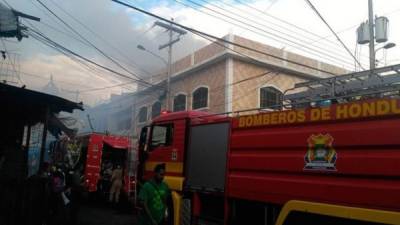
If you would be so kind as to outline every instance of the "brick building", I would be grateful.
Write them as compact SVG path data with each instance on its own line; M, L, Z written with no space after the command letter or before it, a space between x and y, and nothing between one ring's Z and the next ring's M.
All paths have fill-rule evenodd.
M264 108L275 109L285 91L293 87L295 83L347 73L344 69L293 53L276 48L231 34L224 37L225 39L243 46L259 50L259 53L234 45L216 42L206 46L175 62L172 66L172 71L170 89L171 103L170 107L171 111L190 110L203 110L216 113L230 112L256 108ZM152 77L152 82L158 86L140 90L135 96L132 122L135 134L140 127L147 123L155 116L159 115L161 110L165 108L165 99L166 73L162 71L159 75ZM305 67L298 64L303 64L310 67ZM318 70L312 69L311 67L318 68Z

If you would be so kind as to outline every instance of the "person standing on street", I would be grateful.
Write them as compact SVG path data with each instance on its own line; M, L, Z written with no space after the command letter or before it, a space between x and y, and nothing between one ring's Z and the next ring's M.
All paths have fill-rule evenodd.
M111 180L112 184L110 192L109 200L112 204L115 198L115 202L118 203L119 202L119 198L122 187L123 172L121 166L119 165L118 164L116 168L112 173Z
M138 222L139 225L158 225L163 224L165 218L165 214L167 207L167 201L170 196L170 190L168 186L164 181L165 169L165 164L158 164L154 170L155 174L153 178L144 184L141 189L138 196L139 200L143 207L143 209L139 215Z

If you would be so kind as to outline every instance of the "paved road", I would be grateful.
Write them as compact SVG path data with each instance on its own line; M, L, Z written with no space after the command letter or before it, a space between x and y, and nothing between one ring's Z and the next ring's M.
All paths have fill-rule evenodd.
M84 205L81 207L79 219L80 221L80 225L136 225L136 217L133 212L126 212L122 213L117 210L110 208L112 207L101 206L92 204L90 205Z

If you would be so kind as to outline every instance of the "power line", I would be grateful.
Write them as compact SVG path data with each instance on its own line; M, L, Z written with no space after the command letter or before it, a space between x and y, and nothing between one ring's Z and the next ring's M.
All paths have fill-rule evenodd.
M52 46L48 47L53 48L60 52L69 58L76 63L80 65L94 75L102 79L104 79L102 73L101 75L97 69L98 68L93 68L92 66L88 64L83 61L73 57L66 53L57 49ZM59 23L59 21L58 20L54 20L50 14L46 11L36 5L33 0L30 0L31 4L35 6L38 10L42 11L45 15L49 17L49 19L55 22L56 22L59 27L63 27L66 25ZM87 46L91 47L90 45L80 39L75 37L72 35L62 31L57 29L52 26L41 21L41 23L58 31L59 32L64 34L74 39ZM37 30L40 30L34 26L31 22L27 20L26 22L30 24L29 25ZM42 44L49 45L45 43L44 43Z
M304 52L305 51L311 54L316 55L320 57L328 56L330 58L326 60L331 60L333 59L342 63L345 63L351 65L353 64L351 63L331 54L327 54L324 52L317 49L313 49L306 46L300 43L295 42L287 38L268 31L264 29L262 29L247 22L241 21L229 15L227 15L218 11L202 5L196 2L189 0L185 0L197 6L195 7L184 3L178 0L174 0L177 2L187 7L189 7L208 15L213 17L224 21L233 25L237 26L268 38L281 43L285 40L285 44L293 47L298 48L296 45L302 46ZM215 14L205 12L197 7L201 7L230 19L231 20L236 21L234 22L228 21L227 19L214 15ZM220 6L215 6L225 11L225 9L218 7ZM253 20L252 23L259 23ZM251 27L252 29L247 28ZM211 5L213 4L209 3Z
M18 72L15 66L15 62L14 64L11 60L11 57L9 53L3 40L3 38L1 38L1 42L2 42L4 48L4 52L6 56L7 59L12 67L14 71L15 75L17 78L21 83L22 84L24 84L24 82L23 82L18 74Z
M84 68L90 72L92 74L98 77L104 81L103 74L100 74L96 67L94 67L91 65L82 60L76 58L54 46L48 43L44 40L43 39L42 44L46 45L51 48L52 48L66 56L71 60L78 64L83 68ZM39 30L29 21L27 21L30 25L31 26L37 30ZM38 32L45 36L44 34L39 31ZM39 39L38 41L40 41ZM72 65L74 65L73 63Z
M84 61L74 57L71 55L53 45L48 43L45 39L39 37L34 34L33 36L36 40L49 47L52 48L66 56L76 63L82 66L82 68L84 68L88 70L91 73L102 79L104 79L102 74L100 74L96 67L94 67ZM37 30L38 30L35 26L28 21L27 21L30 25L31 26ZM38 31L36 32L38 32L45 36L44 34Z
M341 46L338 44L333 43L327 39L332 35L326 36L322 36L312 32L307 29L294 24L273 15L266 12L264 12L257 8L249 4L244 2L241 0L234 0L237 2L253 10L271 18L275 20L290 26L291 27L315 37L319 38L317 39L311 39L311 41L306 41L305 44L310 45L315 45L313 44L318 43L321 41L326 41L326 43L331 44L332 44L336 47L337 45ZM304 36L304 35L299 33L294 30L289 28L285 28L288 32L293 32L299 35ZM354 25L354 26L347 28L344 29L336 33L340 33L346 31L355 27L359 25ZM368 57L363 57L366 58Z
M23 71L20 71L20 75L21 74L24 76L28 76L40 79L47 80L50 78L48 76L38 75L40 74L35 74ZM60 80L59 80L56 82L62 83L73 86L78 86L87 88L91 88L90 86L84 85L80 83L76 82L76 83Z
M217 18L229 23L263 36L274 40L280 43L288 45L294 48L308 52L310 54L315 55L318 57L324 56L328 60L334 59L337 61L351 65L353 64L349 62L340 57L337 56L337 53L327 54L327 52L332 52L332 51L323 47L313 48L306 45L302 42L296 41L300 38L289 33L286 33L274 28L266 26L266 25L259 22L259 20L255 20L248 17L239 16L239 14L215 4L204 0L199 0L201 1L230 14L230 15L225 14L213 9L206 6L200 4L191 0L185 0L199 7L201 7L218 14L235 21L245 25L245 26L240 25L229 22L224 19L219 18L212 14L203 12L199 8L193 7L182 2L177 0L174 0L177 2L191 8L209 15L213 17ZM246 13L248 13L243 10L235 7L231 7ZM256 30L261 32L257 32L246 27L246 26L251 27ZM263 33L274 36L275 38L262 34ZM267 30L261 27L261 26L269 29ZM270 32L269 30L276 32L277 33ZM240 20L236 19L237 16ZM245 21L251 21L249 22L243 22ZM283 35L275 34L279 33ZM257 24L258 26L253 25Z
M229 102L225 102L221 104L212 105L212 107L216 107L232 103L236 102L242 99L243 98L247 97L252 94L254 93L252 92L256 90L260 87L258 86L256 86L256 87L249 90L247 90L247 93L243 95L241 95ZM275 72L275 74L271 76L268 80L264 81L261 85L262 87L265 83L266 84L274 79L280 74L279 72Z
M90 32L109 46L114 50L117 52L127 60L134 64L133 68L137 69L145 73L150 75L151 73L139 67L139 65L132 59L131 59L124 54L123 52L113 45L100 35L87 26L79 20L74 16L71 15L68 11L64 9L58 4L55 1L51 0L50 0L53 4L71 18ZM154 26L155 25L152 25L142 33L135 38L137 38L145 34L151 30Z
M49 8L43 3L42 4L41 0L36 0L54 16L59 20L72 31L84 40L101 54L108 59L121 68L125 71L137 78L143 80L143 78L142 78L136 74L128 70L118 62L111 57L109 56L84 37L67 23L57 15Z
M268 56L277 59L284 61L316 71L317 71L333 75L337 75L331 72L301 63L271 54L237 43L223 39L201 31L188 27L167 19L139 8L120 1L118 0L112 0L112 1L133 9L158 19L172 24L200 36L203 35L221 42L239 47L248 50ZM256 61L260 61L256 59L249 56L246 56ZM226 46L223 46L226 48L232 50L232 49Z
M273 16L267 13L267 11L262 11L250 5L244 5L248 7L248 8L256 10L255 12L261 13L262 15L267 16L271 18L287 25L291 26L293 28L287 28L279 24L273 22L264 18L266 17L257 16L259 15L249 12L249 13L237 6L232 5L232 6L227 3L221 2L219 3L234 9L240 10L242 12L246 13L250 16L253 16L259 19L256 22L259 20L265 20L265 24L276 26L280 29L286 30L288 32L284 32L279 30L277 32L281 33L286 36L291 36L295 40L299 40L299 36L305 38L301 42L305 46L311 46L316 43L317 43L321 40L327 39L319 35L302 28L298 26L281 19ZM328 47L328 43L330 45L329 50L326 50L336 54L338 54L335 52L339 51L342 53L340 44L333 42L329 40L325 40L327 41L321 46L315 46L319 49L326 47ZM319 40L313 39L303 33L297 32L294 28L306 32L306 34L320 38ZM245 19L248 17L244 18ZM302 48L304 47L299 47ZM340 46L340 51L339 49Z
M83 44L88 47L92 47L90 45L78 38L73 35L72 35L69 33L63 31L49 24L45 23L42 20L40 23L59 33L64 34L64 35L69 37Z
M37 35L42 38L49 43L54 46L58 49L74 56L91 64L101 68L107 71L117 75L121 77L139 82L147 85L154 86L154 85L142 80L136 79L116 71L112 69L102 65L79 54L63 46L52 40L46 36L32 29L30 29L34 37Z
M97 69L98 68L94 68L83 61L81 61L63 52L56 49L56 50L60 52L69 58L73 61L78 64L83 68L90 72L92 74L98 77L103 80L105 80L102 73L101 75ZM46 23L42 21L41 19L40 24L44 25L50 28L51 29L56 31L75 40L88 47L92 47L87 43L79 38L79 36L74 35L65 28L64 28L65 32L51 25ZM34 0L30 0L31 4L36 7L39 11L43 12L49 19L55 22L58 26L58 27L65 27L65 25L61 23L57 20L54 20L50 14L45 10L34 3ZM29 20L25 20L30 26L35 28L36 30L40 30L34 26ZM45 43L44 43L42 44L49 45ZM55 48L51 46L50 46L48 47ZM70 64L73 65L75 64Z
M279 1L277 0L272 0L270 4L264 11L268 11Z
M234 0L234 1L239 3L242 5L246 6L246 7L262 14L273 19L290 26L308 34L319 38L325 38L313 32L312 32L307 29L294 24L280 18L272 15L257 8L249 4L244 2L241 0ZM293 29L288 31L292 31L293 33ZM297 34L299 34L298 32Z
M34 0L30 0L31 4L46 15L49 19L55 22L58 26L59 27L63 27L65 31L63 31L47 23L43 22L43 20L40 21L40 24L44 25L49 28L55 31L71 38L88 47L92 47L91 45L79 38L79 36L74 35L66 29L64 24L60 23L58 20L54 20L50 14L45 10L34 3ZM82 61L79 60L68 55L63 52L61 52L73 61L78 64L83 68L84 68L92 74L104 80L103 76L104 75L99 73L96 68L94 68L87 64ZM25 20L30 26L35 28L36 30L40 30L34 26L29 20Z
M81 90L78 92L83 93L84 93L96 91L108 89L118 87L123 86L134 83L132 82L127 82L125 83L118 84L116 85L108 86L104 87L96 88Z
M58 51L70 58L72 60L86 67L93 72L97 71L95 69L91 67L91 65L86 64L85 59L73 54L74 53L69 52L66 50L49 41L41 36L34 33L30 33L31 36L37 40L45 45ZM124 78L133 79L128 76L126 78L124 74ZM110 72L112 71L107 71Z
M271 71L267 71L244 79L234 82L230 84L222 85L216 87L209 91L213 93L214 93L222 90L227 87L237 85L244 82L258 78L262 77L271 73L273 72ZM212 42L214 41L209 38L198 34L196 34L203 38L218 45L222 47L226 47L226 46L218 42ZM233 49L228 48L231 50L239 54L249 58L252 59L252 58L241 53ZM276 75L279 75L280 73L278 69L276 69ZM138 94L136 93L132 93L132 95Z
M5 0L2 1L8 6L8 7L12 9L11 5Z
M60 23L58 20L54 20L52 16L49 12L45 10L41 7L35 4L34 0L30 0L30 3L36 8L40 11L46 16L58 26L61 28L61 27L66 31L68 31L64 24ZM40 22L43 23L42 19Z
M336 33L322 16L319 12L311 2L310 0L305 0L309 5L312 9L318 16L326 25L329 29L335 36L340 43L342 44L345 49L359 65L362 69L364 69L360 62L357 59L348 48Z
M355 24L353 25L348 27L340 30L336 32L337 34L345 32L354 28L358 26L359 26L359 24ZM318 42L322 40L325 40L335 35L328 35L323 37L321 36L318 37L321 39L315 40L312 42L311 42L307 44L312 44ZM388 12L382 14L382 15L386 15L386 16L396 13L400 11L400 8L395 10ZM368 58L368 56L364 56L367 58Z

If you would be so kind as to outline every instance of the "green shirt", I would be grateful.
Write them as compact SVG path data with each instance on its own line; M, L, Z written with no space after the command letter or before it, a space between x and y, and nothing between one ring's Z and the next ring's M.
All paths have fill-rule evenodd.
M167 198L169 197L170 193L169 188L165 182L162 182L159 184L152 180L150 180L143 185L139 193L138 197L140 201L147 204L148 208L153 219L158 223L162 222L165 214ZM139 218L139 224L144 225L151 224L151 220L146 214L144 210L143 211Z

